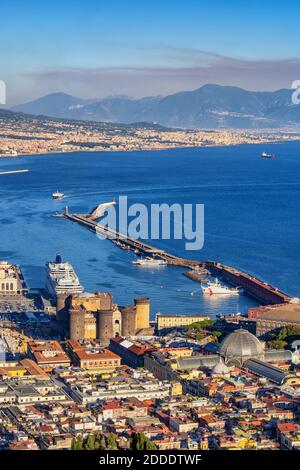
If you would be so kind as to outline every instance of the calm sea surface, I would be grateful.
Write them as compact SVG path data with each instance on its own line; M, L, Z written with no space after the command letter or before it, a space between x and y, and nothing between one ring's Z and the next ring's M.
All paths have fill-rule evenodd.
M271 283L289 294L297 296L300 290L300 142L284 144L173 150L158 152L81 153L0 160L0 170L27 168L32 170L26 174L0 176L0 258L20 264L29 287L41 287L44 283L44 263L53 258L58 251L72 263L87 291L111 290L120 305L130 304L135 296L146 295L152 299L152 317L159 311L167 313L227 313L244 312L256 302L244 296L214 299L204 299L198 291L191 297L191 292L200 286L185 278L179 268L142 269L132 266L133 255L119 249L106 240L100 240L88 230L64 220L55 219L50 215L68 205L71 212L85 213L98 204L126 194L130 203L195 203L205 203L205 244L201 251L185 252L184 242L176 240L162 240L158 245L179 255L197 259L215 259L242 269ZM64 201L52 201L51 194L57 189L68 195ZM260 159L259 155L264 150L278 154L275 160Z

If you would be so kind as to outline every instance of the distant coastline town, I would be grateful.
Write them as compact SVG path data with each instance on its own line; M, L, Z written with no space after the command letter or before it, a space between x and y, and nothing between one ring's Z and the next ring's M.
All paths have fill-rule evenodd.
M13 157L53 153L76 152L107 151L163 150L167 149L197 147L230 146L244 144L255 144L283 142L300 139L300 131L295 129L236 130L211 130L166 128L156 124L147 123L125 124L91 122L87 121L72 121L63 119L26 115L2 110L0 114L0 157Z

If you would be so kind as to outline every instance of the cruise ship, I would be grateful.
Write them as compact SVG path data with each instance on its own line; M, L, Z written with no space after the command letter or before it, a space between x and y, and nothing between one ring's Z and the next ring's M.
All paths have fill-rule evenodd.
M133 264L137 266L144 267L158 267L167 265L167 262L163 260L151 258L152 257L147 257L145 258L141 258L133 261Z
M84 289L79 280L71 264L67 262L63 262L61 256L57 254L55 262L50 262L46 263L46 288L49 294L54 301L56 301L57 294L61 293L68 294L79 294L83 293Z
M225 295L223 294L230 295L238 295L242 293L242 289L240 287L234 288L230 288L221 284L218 280L217 278L214 282L208 282L204 284L201 285L201 287L203 294L213 295L214 294Z

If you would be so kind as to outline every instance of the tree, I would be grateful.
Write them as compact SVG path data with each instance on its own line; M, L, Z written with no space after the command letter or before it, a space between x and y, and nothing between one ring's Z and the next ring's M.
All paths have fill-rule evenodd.
M147 439L147 442L146 440L144 450L156 450L157 448L156 444L151 441L152 440Z
M133 433L132 437L131 446L131 450L156 450L157 446L143 433Z
M213 335L215 339L218 340L218 339L222 334L220 331L214 330L212 332L211 330L212 337Z
M138 434L139 433L133 433L131 443L131 449L134 450L138 450L139 441Z
M86 451L87 450L95 450L95 437L96 437L94 433L90 433L92 434L89 434L84 447Z
M283 329L282 327L277 336L278 341L279 340L284 340L287 336L288 332L287 334L287 328L283 327Z
M201 340L205 337L205 333L203 332L197 332L197 333L193 335L194 339L199 341Z
M107 449L110 450L117 450L118 448L117 442L114 434L110 433L109 433L107 437Z
M76 438L72 438L71 445L71 450L76 450Z
M299 339L300 333L300 328L296 326L287 326L286 328L287 334L287 338L288 336L289 340Z
M296 339L300 338L300 329L299 327L290 325L290 326L283 327L277 332L272 332L270 335L271 339L268 343L268 347L278 349L286 347L289 344Z
M102 437L101 435L97 441L99 445L99 450L106 450L107 448L105 437L102 434Z
M207 328L211 328L215 323L215 321L213 320L203 320L201 321L195 322L187 326L187 329L190 330L199 330Z
M83 450L83 446L82 437L80 434L76 439L76 437L72 439L71 448L71 450Z
M215 320L203 320L200 322L200 326L203 328L210 328L216 324Z
M288 343L286 341L278 339L274 339L270 341L267 344L270 349L284 349L287 345Z

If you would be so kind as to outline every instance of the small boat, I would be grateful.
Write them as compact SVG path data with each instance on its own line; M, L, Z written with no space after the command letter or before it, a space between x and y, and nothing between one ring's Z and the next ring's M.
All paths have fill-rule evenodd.
M215 282L214 282L208 282L205 284L201 284L201 289L203 293L204 294L211 295L215 294L222 295L238 295L244 291L239 287L234 288L230 288L221 284L216 278Z
M261 158L271 159L275 159L276 158L275 154L269 154L265 152L264 151L261 155Z
M18 170L4 171L0 171L0 175L8 175L12 174L25 173L29 172L31 170L25 169L20 169L22 170Z
M62 193L58 191L57 191L52 194L52 198L56 200L63 199L64 199L65 195Z
M155 259L150 257L145 257L147 258L141 258L133 261L133 264L137 266L144 267L158 267L167 265L167 261L159 259Z

